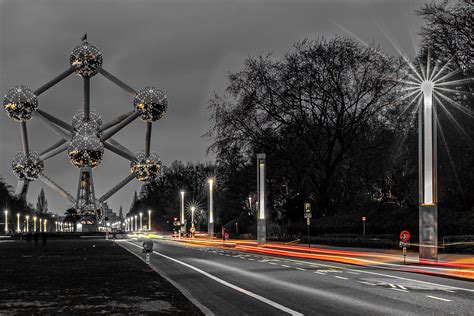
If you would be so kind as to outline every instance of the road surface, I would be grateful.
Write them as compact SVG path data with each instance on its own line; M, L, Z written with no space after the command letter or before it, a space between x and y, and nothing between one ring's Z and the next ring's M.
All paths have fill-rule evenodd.
M154 242L154 252L151 256L151 266L175 285L207 314L224 315L286 315L290 314L297 315L348 315L442 315L446 314L465 315L474 314L474 283L471 282L390 270L313 260L303 260L239 252L234 250L204 247L171 241L160 240ZM142 241L124 240L118 243L141 258L145 258L141 248Z

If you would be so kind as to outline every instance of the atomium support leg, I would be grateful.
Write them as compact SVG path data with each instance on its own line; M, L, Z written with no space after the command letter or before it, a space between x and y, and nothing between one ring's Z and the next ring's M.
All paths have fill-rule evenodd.
M74 68L71 67L50 81L46 83L42 86L38 88L35 92L35 93L37 96L41 94L50 88L64 79L74 72Z
M29 146L27 130L27 126L25 121L24 121L22 122L21 123L21 128L22 144L24 153L27 157L29 154Z
M100 68L99 73L103 75L106 78L124 90L131 95L134 96L137 94L136 90L131 87L119 79L108 72L103 68Z
M84 120L89 120L90 114L90 79L89 77L85 77L83 78L84 86L84 110Z
M39 175L39 179L44 183L54 190L58 192L61 196L69 201L74 204L76 203L75 199L73 198L71 194L70 194L61 187L59 185L49 178L43 173Z
M38 109L37 112L39 114L43 117L49 121L70 132L74 131L72 125L50 114L42 110Z
M54 124L50 122L50 121L40 114L38 116L40 119L42 121L55 133L59 136L65 139L67 139L71 137L71 135L67 132L61 128Z
M40 156L40 158L44 161L55 156L60 153L67 150L69 144L66 143L61 146L56 148L56 149L50 151Z
M126 178L121 181L115 186L101 197L99 198L99 202L102 203L104 202L126 185L136 177L136 174L134 173L130 173Z
M105 148L126 159L130 161L133 161L135 156L127 151L124 151L121 149L109 143L105 142L104 143L104 148Z
M48 147L41 152L40 151L40 156L47 154L53 150L57 149L59 146L63 145L66 141L66 139L61 139L52 145Z

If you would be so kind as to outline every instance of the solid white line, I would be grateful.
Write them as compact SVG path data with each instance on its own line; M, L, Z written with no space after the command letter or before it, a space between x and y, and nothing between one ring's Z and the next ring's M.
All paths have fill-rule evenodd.
M271 300L237 286L219 278L215 276L196 267L182 261L176 259L157 252L153 250L153 253L162 257L170 260L187 267L215 281L223 285L233 289L239 292L247 295L269 305L275 308L285 312L291 315L303 316L303 314L291 309ZM143 248L131 242L125 241L128 243L142 249Z
M334 277L340 279L347 280L349 279L344 277L338 276L334 276Z
M427 297L428 297L439 300L449 302L451 302L451 300L438 297L434 296L427 295Z

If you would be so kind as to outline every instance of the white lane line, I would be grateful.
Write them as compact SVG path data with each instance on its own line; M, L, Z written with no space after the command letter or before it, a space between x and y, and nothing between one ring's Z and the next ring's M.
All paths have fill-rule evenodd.
M318 271L314 271L313 273L321 275L326 275L326 274Z
M254 261L256 260L252 258L248 258L248 260L253 261Z
M410 291L397 288L391 288L391 290L394 290L402 292L409 293L409 292Z
M283 263L281 266L286 268L290 268L291 267L287 265L283 265Z
M347 280L349 279L344 277L338 276L334 276L334 277L340 279Z
M375 286L376 284L364 281L356 281L362 284L365 284Z
M351 271L345 271L348 273L356 275L357 275L361 274L356 272Z
M397 286L404 290L408 290L407 289L406 287L402 285L399 285Z
M394 284L388 283L391 287L392 288L397 288Z
M298 268L298 267L295 269L302 271L306 271L306 269L302 268Z
M441 300L442 301L451 302L452 300L442 298L434 296L428 295L426 296L433 299Z
M257 294L249 291L230 283L215 276L196 267L182 261L176 259L157 252L153 250L153 253L162 257L170 260L187 267L215 281L223 285L233 289L239 292L247 295L269 305L275 308L287 313L291 315L299 316L303 316L303 314L291 309L271 300ZM126 241L126 242L139 248L143 249L143 248L133 243Z
M277 263L271 262L267 262L272 265L277 265Z

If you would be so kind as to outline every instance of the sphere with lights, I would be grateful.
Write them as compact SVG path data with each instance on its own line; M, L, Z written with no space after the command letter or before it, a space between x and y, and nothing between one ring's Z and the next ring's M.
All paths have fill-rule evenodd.
M9 117L17 121L22 122L31 119L33 112L38 109L38 102L36 94L32 90L26 86L22 85L18 85L8 90L4 98L3 104L5 110Z
M168 105L168 101L166 95L160 90L154 87L149 86L142 89L137 93L134 99L134 108L139 111L141 119L148 122L156 121L160 119L165 115Z
M44 164L37 152L31 152L27 155L23 152L18 152L15 156L12 162L12 170L16 177L20 180L33 181L37 179L39 175L44 169Z
M103 59L101 51L96 48L95 46L91 45L87 42L83 42L82 44L74 48L70 56L70 65L74 68L77 75L88 78L96 75L102 66Z
M144 152L138 152L135 157L131 164L131 172L136 174L136 178L142 181L147 181L156 178L161 170L162 165L158 154L153 152L146 156Z
M104 145L97 136L95 132L82 132L75 134L69 144L68 149L68 153L69 159L74 166L79 167L89 167L93 168L100 164L102 160L104 153Z
M75 131L78 131L87 121L92 127L93 125L97 129L101 126L103 122L101 117L97 112L93 110L94 111L90 111L88 120L85 119L83 111L78 111L73 117L72 121L72 125Z

